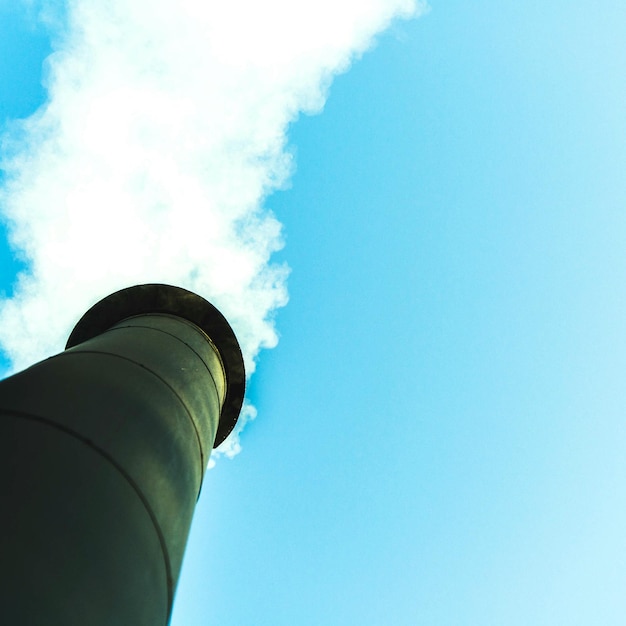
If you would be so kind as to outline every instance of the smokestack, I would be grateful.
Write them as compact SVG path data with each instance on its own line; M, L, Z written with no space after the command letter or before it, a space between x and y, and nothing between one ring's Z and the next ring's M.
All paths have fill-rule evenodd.
M23 626L163 626L169 622L173 598L192 517L211 449L222 442L235 425L244 396L244 372L242 355L232 329L217 309L196 294L176 287L154 284L137 286L114 293L92 307L77 324L64 351L0 382L0 490L3 508L0 527L1 612L5 623Z

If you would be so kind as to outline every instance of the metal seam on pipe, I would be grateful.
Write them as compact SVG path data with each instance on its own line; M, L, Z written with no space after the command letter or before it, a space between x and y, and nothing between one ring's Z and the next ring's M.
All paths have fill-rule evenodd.
M123 477L135 492L144 506L154 526L162 552L166 571L166 582L168 598L167 603L167 616L171 614L173 603L173 585L169 555L166 542L157 518L149 504L149 502L133 479L115 460L110 454L79 433L63 425L41 416L17 410L0 408L0 414L10 415L38 422L56 429L76 439L96 452L113 466Z
M197 428L195 422L184 401L172 386L158 374L145 365L125 356L110 352L91 350L79 350L80 343L76 350L67 351L59 355L65 357L72 355L85 354L99 355L108 356L121 359L139 367L153 375L167 387L176 397L188 416L195 432L199 450L201 463L200 480L200 489L202 484L202 479L205 470L204 457L201 439Z
M127 320L123 320L114 327L108 329L99 335L99 338L111 332L118 330L133 328L140 328L165 334L175 339L187 347L198 357L205 367L210 376L219 399L220 394L214 377L204 359L196 352L192 346L175 335L167 331L149 326L137 325L122 326L123 322ZM226 375L219 351L213 342L209 342L217 355L219 360L222 374L226 385ZM209 338L202 330L198 328L199 333L204 337ZM154 314L164 317L170 317L177 320L176 316L168 316L161 314ZM128 319L133 319L146 316L142 315L134 318L125 318ZM79 344L73 348L77 349L83 344ZM185 320L180 320L186 322L189 326L193 326ZM223 404L224 400L222 397L220 404Z

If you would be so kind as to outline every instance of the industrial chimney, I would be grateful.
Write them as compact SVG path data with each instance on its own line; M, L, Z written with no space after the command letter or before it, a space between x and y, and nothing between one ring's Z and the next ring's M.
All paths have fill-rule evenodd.
M0 382L0 491L2 506L0 529L0 613L3 623L19 626L164 626L169 622L173 598L192 517L211 450L225 439L237 420L244 395L244 367L240 349L230 325L211 304L189 291L166 285L140 285L114 293L91 308L78 323L70 337L65 351Z

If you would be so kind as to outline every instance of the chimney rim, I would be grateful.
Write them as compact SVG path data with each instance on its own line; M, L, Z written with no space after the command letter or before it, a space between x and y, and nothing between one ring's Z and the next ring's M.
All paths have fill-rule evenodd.
M216 346L224 366L226 377L226 392L213 447L219 446L234 428L242 407L245 390L245 372L243 358L239 344L229 323L219 310L209 302L197 294L180 287L165 284L149 283L125 288L113 293L96 303L83 315L74 328L67 341L66 349L73 347L106 331L121 321L134 316L152 314L169 314L186 320L197 326Z

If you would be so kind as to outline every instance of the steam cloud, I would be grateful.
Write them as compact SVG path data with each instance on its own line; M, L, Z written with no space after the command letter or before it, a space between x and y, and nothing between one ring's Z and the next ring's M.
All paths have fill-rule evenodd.
M269 193L285 184L293 168L286 147L287 126L301 113L320 112L331 80L372 44L372 38L395 18L418 14L419 0L317 0L314 4L280 0L225 2L181 0L69 0L54 34L55 51L45 62L48 102L30 118L15 124L3 140L4 187L0 190L0 207L9 227L10 243L29 268L18 277L12 297L0 302L0 344L17 370L62 349L69 332L82 313L97 300L118 289L142 282L166 282L194 290L215 304L230 321L240 341L249 374L259 350L277 344L271 313L287 303L286 267L271 263L271 254L282 247L280 222L261 204ZM239 450L237 434L225 443L222 452L230 456Z

